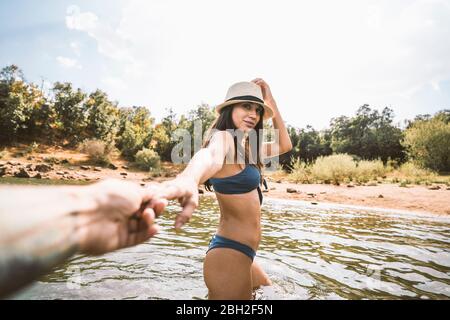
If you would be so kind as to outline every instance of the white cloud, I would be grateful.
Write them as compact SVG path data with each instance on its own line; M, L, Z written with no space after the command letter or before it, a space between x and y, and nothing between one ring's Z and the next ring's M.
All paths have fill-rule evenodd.
M442 90L440 88L439 82L437 81L431 81L431 84L432 88L436 91L438 91Z
M70 41L70 46L76 55L79 56L81 55L81 44L79 42L73 41L71 43Z
M57 56L59 57L56 57L57 62L62 66L66 68L73 68L82 69L82 67L78 62L76 59L72 59L67 57Z
M165 107L174 107L179 114L203 101L213 104L220 103L229 85L234 82L259 77L265 78L271 86L283 115L290 124L303 126L309 123L319 128L327 125L330 118L343 114L352 114L358 106L367 103L377 107L392 106L400 117L407 117L411 111L432 108L443 99L442 83L450 80L450 42L444 39L450 39L450 3L443 0L390 1L386 0L308 1L245 1L231 0L222 2L202 0L183 1L141 0L123 1L121 22L114 28L98 18L93 12L81 12L78 7L70 7L65 21L68 28L85 32L97 41L99 53L114 62L114 68L102 75L103 83L111 90L110 94L122 104L140 104L153 106L152 112L158 117L163 114ZM428 100L418 99L427 90Z
M96 28L98 24L98 17L94 13L90 12L80 13L80 9L77 5L72 5L67 8L66 13L67 13L66 20L66 24L69 29L88 31L92 30Z
M67 9L66 22L66 26L70 29L86 32L91 37L97 41L98 51L102 54L110 58L120 61L131 61L132 59L129 53L128 45L124 39L117 34L118 33L108 25L99 21L98 17L93 12L81 12L78 6L71 6Z

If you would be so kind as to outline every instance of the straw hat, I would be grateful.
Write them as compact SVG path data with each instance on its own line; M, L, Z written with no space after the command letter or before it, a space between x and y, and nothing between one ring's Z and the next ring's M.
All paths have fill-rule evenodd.
M229 88L224 102L215 107L217 113L220 113L220 110L225 107L233 104L245 102L250 102L255 103L261 105L264 109L264 121L273 117L273 110L268 106L264 103L261 88L256 84L252 82L239 82L234 84Z

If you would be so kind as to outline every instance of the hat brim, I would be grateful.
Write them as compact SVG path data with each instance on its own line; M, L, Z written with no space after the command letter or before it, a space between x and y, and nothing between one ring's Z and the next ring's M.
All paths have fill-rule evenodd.
M215 109L217 113L220 113L220 110L227 106L239 103L247 102L254 103L260 105L264 108L264 113L263 120L267 120L273 117L273 110L268 106L266 104L255 101L249 100L229 100L231 101L227 101L215 107Z

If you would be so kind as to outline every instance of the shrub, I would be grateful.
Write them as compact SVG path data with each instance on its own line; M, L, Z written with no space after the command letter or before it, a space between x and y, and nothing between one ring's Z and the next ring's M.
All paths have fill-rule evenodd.
M145 170L158 170L160 167L160 157L154 150L146 148L144 148L138 152L137 153L135 157L136 164L141 168Z
M393 160L389 158L386 163L385 171L390 172L394 170L399 168L399 162L397 160Z
M311 169L311 174L316 180L320 180L326 183L328 182L332 182L337 185L344 181L346 178L351 180L355 173L356 168L356 164L351 156L346 154L338 154L324 157L319 157L313 165Z
M47 156L49 157L44 157L43 159L45 163L54 164L59 164L60 162L61 161L57 158L53 156Z
M31 154L37 151L39 147L39 144L35 142L33 142L25 148L23 152L25 154L23 155L30 154Z
M311 170L309 166L304 162L302 162L300 158L295 159L297 160L292 159L291 162L292 170L288 177L289 179L290 180L296 183L310 183L311 181Z
M396 170L389 174L392 178L392 181L395 182L407 180L409 183L414 182L415 184L419 184L434 181L437 179L437 174L427 169L425 169L412 162L408 162L403 164Z
M385 176L384 175L386 170L381 160L374 160L370 161L366 160L362 160L358 162L356 169L355 176L355 180L359 182L367 182L374 179L375 180L379 177Z
M402 164L399 169L399 172L403 175L407 177L408 177L426 178L431 176L433 177L437 175L433 172L427 169L422 168L411 162L407 162L407 163Z
M100 140L93 139L89 140L85 140L80 146L80 151L87 154L90 160L98 164L104 165L110 163L111 159L110 158L113 149L112 145Z

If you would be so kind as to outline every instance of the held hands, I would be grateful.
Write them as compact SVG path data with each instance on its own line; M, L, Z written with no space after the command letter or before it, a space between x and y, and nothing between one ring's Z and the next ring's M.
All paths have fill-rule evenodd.
M189 177L179 175L178 177L172 180L161 183L161 190L158 194L159 196L169 200L177 199L182 207L182 212L177 215L175 223L175 227L178 231L185 223L189 222L189 221L194 211L198 206L199 197L198 194L198 183L193 179Z
M176 219L175 226L178 229L188 222L198 204L198 190L195 181L182 177L159 184L152 184L147 189L133 183L119 180L105 180L85 188L81 196L92 197L95 203L95 210L87 212L82 212L77 215L77 234L79 238L79 252L90 254L101 254L118 249L135 245L143 242L154 236L158 231L158 227L155 223L155 218L163 212L169 200L178 199L183 209Z
M80 237L80 250L82 253L95 254L101 254L125 247L132 246L145 241L156 234L158 231L158 227L154 222L155 217L163 211L167 203L165 199L156 199L153 194L153 191L142 188L134 183L117 180L106 180L87 187L84 191L89 196L93 197L96 205L94 210L87 212L83 212L78 215L78 230Z

